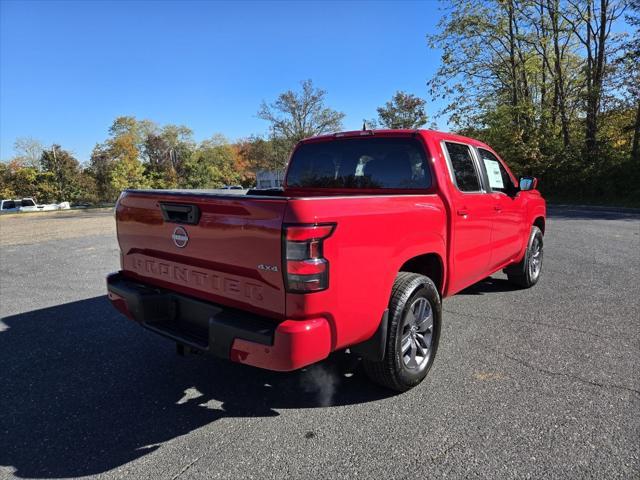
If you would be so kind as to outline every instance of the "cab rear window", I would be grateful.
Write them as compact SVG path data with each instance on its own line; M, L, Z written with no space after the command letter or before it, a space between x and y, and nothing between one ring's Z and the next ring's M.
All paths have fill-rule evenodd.
M363 137L358 138L340 138L329 141L302 144L293 154L286 181L288 187L337 188L346 189L422 189L431 187L432 180L423 146L415 138Z

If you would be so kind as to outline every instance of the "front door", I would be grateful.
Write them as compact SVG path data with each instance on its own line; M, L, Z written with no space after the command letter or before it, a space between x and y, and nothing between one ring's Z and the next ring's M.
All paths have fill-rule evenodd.
M523 209L521 196L517 195L517 189L515 184L501 160L490 151L482 148L478 148L482 173L486 173L486 177L494 204L495 215L494 216L492 238L492 252L490 262L490 269L493 270L516 258L522 253L526 237Z

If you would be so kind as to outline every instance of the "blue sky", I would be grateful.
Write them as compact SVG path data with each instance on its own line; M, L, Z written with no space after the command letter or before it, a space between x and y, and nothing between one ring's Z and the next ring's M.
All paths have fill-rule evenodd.
M80 162L87 161L94 145L106 138L109 125L117 115L132 115L164 123L184 124L192 128L198 141L218 132L232 139L268 131L266 123L255 117L261 100L273 100L279 92L298 87L301 80L309 78L328 91L328 105L346 113L345 128L359 129L363 119L376 117L375 108L387 101L396 90L405 90L427 98L426 82L438 66L439 53L428 49L425 34L434 31L440 15L438 2L223 2L187 1L108 2L0 1L0 159L12 157L15 137L32 136L47 145L56 142L75 153ZM429 104L430 113L434 113L440 106Z

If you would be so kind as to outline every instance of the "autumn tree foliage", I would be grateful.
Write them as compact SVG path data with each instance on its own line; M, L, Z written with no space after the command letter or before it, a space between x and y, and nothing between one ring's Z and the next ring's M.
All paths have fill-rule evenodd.
M56 202L65 201L76 202L92 195L87 191L96 188L88 172L82 169L79 163L72 153L63 149L58 145L53 145L50 149L42 149L38 162L25 159L23 155L18 155L8 163L0 163L0 195L3 199L10 198L32 197L41 202Z
M638 203L640 192L640 0L451 0L443 2L444 12L437 31L427 35L428 45L442 51L440 64L427 85L431 100L440 99L445 107L435 114L447 116L451 130L483 140L492 145L518 174L533 174L542 178L541 189L553 200ZM162 124L132 116L118 116L110 126L103 141L97 143L88 162L81 166L72 153L57 145L46 148L37 140L26 136L15 140L15 156L6 163L0 163L0 193L3 198L34 196L41 201L113 202L125 188L217 188L227 185L253 186L258 170L283 170L295 144L304 138L343 130L344 113L328 105L327 92L305 79L297 89L289 89L260 105L256 116L266 122L267 132L232 141L217 133L198 143L188 125ZM399 90L386 103L377 108L378 119L365 124L391 128L422 128L428 121L425 98ZM614 26L623 20L631 30L621 33Z
M416 129L422 127L427 123L428 119L425 108L426 102L425 100L414 95L401 91L397 91L390 100L383 106L377 108L378 118L379 124L385 128L394 129Z
M52 187L51 196L59 201L74 201L80 196L79 185L79 180L82 172L78 161L71 153L54 144L50 149L43 150L40 161L42 171L50 174L49 182Z
M225 138L221 136L216 136L202 142L199 146L192 154L189 160L184 165L185 171L182 185L187 188L218 188L228 185L235 185L239 184L241 180L241 176L237 169L236 159L233 148Z

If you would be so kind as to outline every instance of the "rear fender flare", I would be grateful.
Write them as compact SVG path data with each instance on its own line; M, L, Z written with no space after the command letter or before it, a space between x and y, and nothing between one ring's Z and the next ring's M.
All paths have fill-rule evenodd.
M371 361L380 361L384 358L386 346L389 310L385 309L381 317L376 329L371 337L363 342L351 347L353 352ZM443 260L444 245L441 243L439 252L433 251L425 251L416 248L408 249L406 254L400 257L402 259L393 271L393 280L388 290L388 296L390 297L393 284L397 274L403 266L412 259L426 255L436 255L440 261L441 267L441 279L431 279L440 285L440 296L443 293L446 281L446 264Z

